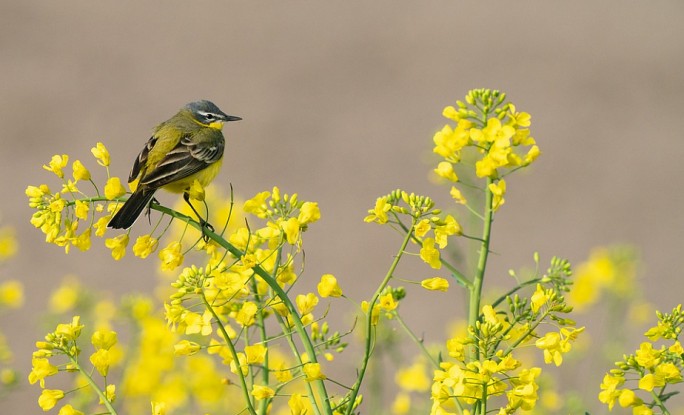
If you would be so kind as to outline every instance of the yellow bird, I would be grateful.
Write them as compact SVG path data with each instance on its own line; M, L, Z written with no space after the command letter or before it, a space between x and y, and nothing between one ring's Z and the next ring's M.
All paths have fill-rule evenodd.
M198 217L202 226L210 226L201 217L190 202L188 191L196 179L203 187L208 185L217 175L221 167L225 144L222 128L224 122L241 120L242 118L225 114L212 102L205 100L188 103L176 115L158 125L151 137L136 159L128 179L129 183L137 181L137 187L133 193L109 222L108 227L118 229L128 229L137 219L153 198L154 193L160 188L176 193L183 193L186 201Z

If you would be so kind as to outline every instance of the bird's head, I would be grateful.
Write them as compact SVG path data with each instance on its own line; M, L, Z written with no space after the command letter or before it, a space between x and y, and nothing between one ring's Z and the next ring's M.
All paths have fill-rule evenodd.
M195 120L200 123L217 129L221 129L223 122L236 121L240 120L243 118L226 114L222 111L213 103L207 100L200 100L188 104L184 107L189 110Z

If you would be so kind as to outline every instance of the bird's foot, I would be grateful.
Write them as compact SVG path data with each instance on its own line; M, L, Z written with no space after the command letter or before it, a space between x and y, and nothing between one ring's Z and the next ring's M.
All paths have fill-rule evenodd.
M145 210L145 217L146 215L151 226L151 206L152 204L156 204L158 205L159 203L157 199L153 197L150 202L147 206Z
M210 240L209 236L206 231L208 231L213 233L215 229L214 228L209 222L202 219L200 219L200 224L202 232L202 238L206 244Z

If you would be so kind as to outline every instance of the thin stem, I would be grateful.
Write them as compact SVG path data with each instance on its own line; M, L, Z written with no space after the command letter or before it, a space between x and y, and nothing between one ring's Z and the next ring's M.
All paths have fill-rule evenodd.
M364 349L365 351L361 366L358 372L357 380L352 388L349 399L349 404L347 408L346 415L351 415L353 412L353 407L365 375L373 348L373 313L374 307L380 295L391 279L398 264L407 246L413 235L413 229L416 223L416 219L414 217L411 227L407 231L401 246L384 278L368 305L367 311L366 332Z
M529 280L519 284L501 296L495 301L491 304L494 309L508 297L523 288L527 286L535 284L540 282L543 280L540 278L534 278L536 279Z
M424 340L417 337L416 335L408 326L398 313L395 314L396 319L412 340L417 344L421 351L428 359L436 369L439 369L439 361L432 356L427 349L424 344Z
M655 404L663 411L663 415L670 415L670 413L666 407L665 408L664 402L661 401L660 396L663 392L664 392L665 388L664 386L659 393L655 393L654 391L651 391L651 396L652 394Z
M118 415L112 404L106 396L105 394L99 387L88 373L82 369L82 368L75 357L68 353L66 353L72 363L80 373L84 376L91 387L96 393L107 409L111 415Z
M256 265L251 269L264 280L287 307L296 331L310 360L310 363L318 363L316 355L316 351L296 308L287 294L274 278L264 269L260 265ZM214 241L228 251L238 259L246 254L214 232L201 225L188 216L163 206L154 206L154 209L178 219L185 221L199 230L204 232L205 236ZM312 382L323 406L325 415L332 415L328 394L323 380L317 379Z
M441 264L445 266L451 273L457 283L465 287L469 288L472 284L463 274L447 261L442 257L440 255L440 260ZM411 234L411 240L412 240L422 247L422 240L410 232L408 227L395 215L397 220L397 224L401 227L404 232ZM415 220L413 226L412 224L411 231L415 224Z
M202 291L201 297L206 309L210 311L223 337L227 344L236 367L236 373L240 381L243 398L248 406L247 409L251 415L258 415L253 405L250 397L249 390L245 377L242 372L242 368L240 362L237 352L225 328L218 315L215 311L212 305L208 302L206 297Z
M468 322L469 326L475 328L479 315L480 306L483 284L489 251L491 228L493 217L493 212L492 205L493 195L488 186L492 183L492 179L488 177L486 182L485 191L484 218L483 231L476 274L469 291L469 309ZM474 349L474 356L470 356L470 360L479 360L479 351L476 346Z

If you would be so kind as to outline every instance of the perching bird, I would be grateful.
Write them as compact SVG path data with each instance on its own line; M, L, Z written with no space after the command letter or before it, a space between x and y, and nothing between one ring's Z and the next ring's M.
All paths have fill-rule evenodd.
M150 203L156 190L160 188L176 193L184 193L184 198L197 215L203 227L208 225L190 203L188 191L196 179L204 187L210 183L217 175L221 166L225 144L224 136L221 131L224 122L241 120L240 117L225 114L212 101L200 100L186 105L175 115L155 128L154 133L136 159L130 173L128 182L138 181L136 189L110 221L108 227L118 229L128 229Z

